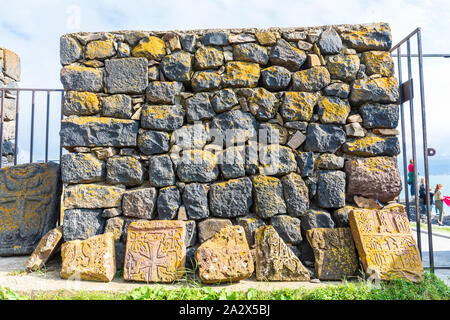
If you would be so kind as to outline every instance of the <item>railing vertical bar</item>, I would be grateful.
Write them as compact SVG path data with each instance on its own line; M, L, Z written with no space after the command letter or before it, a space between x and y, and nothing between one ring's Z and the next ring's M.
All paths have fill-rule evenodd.
M428 242L430 269L431 273L434 273L434 260L433 243L432 234L431 215L429 185L429 177L428 154L427 137L426 118L425 103L424 90L423 67L422 45L421 36L421 30L422 29L418 28L417 37L419 67L420 90L421 102L422 123L423 141L424 165L425 174L426 192L426 203L428 235Z
M417 241L419 250L421 259L422 259L422 253L420 225L419 207L419 203L417 186L417 168L418 166L416 152L415 130L414 113L413 98L412 100L413 94L412 76L411 59L410 40L408 37L407 44L407 56L408 74L409 88L409 92L410 100L409 98L410 110L411 131L412 147L413 165L414 181L413 180L414 188L414 193L415 209L416 219Z
M34 162L33 161L33 148L34 130L34 122L35 104L35 90L32 90L32 105L31 124L31 128L30 147L30 163Z
M17 165L18 147L18 139L19 121L19 100L20 92L22 92L18 89L16 89L16 107L15 112L16 110L15 125L15 138L14 157L14 165Z
M4 122L4 102L6 90L2 90L1 93L2 93L1 98L1 109L0 128L0 168L2 167L3 149L3 140Z
M48 155L49 129L49 122L50 104L50 90L48 90L47 93L47 99L46 118L46 133L45 152L45 163L49 162L48 161Z
M409 218L410 213L409 196L408 184L407 179L408 172L407 167L407 158L406 139L405 118L404 113L403 92L404 91L400 90L401 99L400 108L401 127L402 143L403 163L404 179L405 193L406 211ZM398 57L397 61L398 65L398 79L400 84L402 84L402 76L401 49L399 46L397 49Z

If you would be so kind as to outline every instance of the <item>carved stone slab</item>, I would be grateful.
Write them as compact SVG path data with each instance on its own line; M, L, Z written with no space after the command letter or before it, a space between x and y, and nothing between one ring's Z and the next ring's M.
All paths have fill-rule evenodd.
M423 280L424 272L417 245L411 232L409 222L403 205L395 205L381 210L359 209L353 209L349 214L349 218L350 226L354 241L366 273L370 276L384 280L388 280L400 278L405 278L412 281L419 281Z
M350 229L351 228L315 228L306 231L306 237L314 252L316 277L321 280L340 280L345 277L356 276L358 269L358 261L355 247Z
M133 222L128 226L124 271L124 279L130 281L153 282L172 282L182 276L184 271L186 255L185 234L185 223L182 221L158 220L140 221Z
M75 240L64 243L61 248L62 264L60 275L62 279L79 280L85 280L105 282L109 282L114 278L116 271L114 236L111 232L99 235L83 240Z
M295 255L291 249L287 246L275 230L273 226L269 225L270 226L262 226L257 229L255 233L256 251L256 279L259 281L310 281L310 276L308 270Z
M60 168L58 164L54 163L41 164L37 163L28 164L5 168L0 168L0 256L18 255L31 254L41 239L48 231L56 226L61 192L60 173Z
M210 284L215 283L238 281L250 277L254 270L254 265L252 256L245 236L245 232L243 226L235 226L229 225L216 232L214 236L199 246L195 253L195 257L199 268L199 276L202 282Z
M36 248L31 255L27 261L26 266L27 270L32 271L36 271L43 267L46 263L56 252L60 247L63 241L63 228L64 227L60 226L49 231L41 240Z

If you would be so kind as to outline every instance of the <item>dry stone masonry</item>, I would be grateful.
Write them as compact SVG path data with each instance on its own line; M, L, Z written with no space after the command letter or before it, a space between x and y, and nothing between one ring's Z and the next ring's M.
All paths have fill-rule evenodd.
M5 95L3 103L3 143L2 162L2 166L12 166L14 163L15 137L16 102L16 98L17 92L13 90L5 91ZM18 88L17 84L20 80L21 69L20 66L20 58L17 54L10 50L0 46L0 88ZM4 91L0 91L0 104L1 106L2 92Z
M114 240L117 268L123 268L125 280L167 282L175 280L183 268L198 265L203 282L211 283L244 279L255 271L257 280L308 280L314 276L324 279L338 279L356 274L357 260L347 215L361 203L376 203L383 206L397 198L401 190L401 182L395 157L400 151L395 129L398 123L399 88L389 50L392 44L389 25L382 23L363 25L345 25L304 28L239 29L147 32L129 31L66 34L60 40L61 81L66 91L61 128L62 146L68 151L62 158L63 201L64 211L63 241L82 241L63 248L63 257L75 252L94 236L94 244ZM111 259L92 279L110 279Z

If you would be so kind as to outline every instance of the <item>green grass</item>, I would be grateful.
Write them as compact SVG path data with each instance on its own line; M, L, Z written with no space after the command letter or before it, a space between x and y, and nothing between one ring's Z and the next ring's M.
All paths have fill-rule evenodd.
M441 232L445 232L450 233L450 227L448 226L439 226L433 225L432 228L433 231ZM421 226L421 230L429 230L426 228L428 228L427 224L423 223L421 223L420 226ZM411 227L416 228L416 223L414 222L410 222Z
M179 288L168 288L161 286L152 287L146 286L137 288L128 292L98 292L61 290L54 292L37 292L30 294L19 294L5 288L0 288L0 300L30 299L35 300L450 300L450 288L440 279L426 271L424 281L416 283L405 280L396 280L388 282L381 282L378 286L362 280L350 282L344 281L338 286L330 285L312 289L301 288L293 289L284 289L268 291L251 288L245 291L214 290L210 287L201 287L183 286Z

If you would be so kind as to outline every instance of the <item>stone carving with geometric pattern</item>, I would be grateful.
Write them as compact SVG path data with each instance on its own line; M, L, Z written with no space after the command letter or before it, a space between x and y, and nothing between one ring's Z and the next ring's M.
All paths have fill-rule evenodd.
M422 262L419 253L417 245L413 237L405 210L402 205L399 204L386 207L382 210L360 209L353 209L349 214L349 218L350 226L355 244L367 275L383 280L388 280L404 278L414 282L423 280L424 274Z
M31 254L38 244L41 239L48 231L56 226L61 192L60 171L60 165L51 162L44 164L34 163L5 168L0 168L0 256L19 255Z
M186 230L184 221L159 220L145 221L141 221L131 222L128 228L124 270L124 279L129 281L152 282L173 282L182 276L184 272L186 253L186 246L184 242Z

